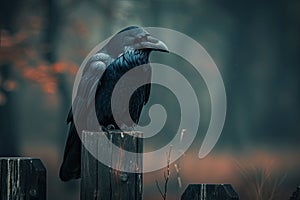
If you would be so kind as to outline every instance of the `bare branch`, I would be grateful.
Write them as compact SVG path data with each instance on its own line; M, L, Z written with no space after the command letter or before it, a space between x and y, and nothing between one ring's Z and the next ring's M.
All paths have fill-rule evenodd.
M167 194L168 184L171 172L170 174L170 159L171 161L170 157L171 157L172 146L171 144L169 151L167 155L167 165L166 169L167 169L164 173L164 178L165 182L164 187L164 191L163 193L159 185L157 179L156 181L156 185L163 199L164 200L168 199L167 198Z
M158 182L159 181L155 180L156 184L157 187L163 199L165 200L163 192L162 192Z

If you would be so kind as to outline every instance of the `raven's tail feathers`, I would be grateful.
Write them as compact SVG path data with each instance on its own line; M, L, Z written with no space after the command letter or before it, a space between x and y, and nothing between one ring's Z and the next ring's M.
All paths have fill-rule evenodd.
M81 141L77 133L75 126L73 122L71 122L69 133L66 144L65 149L64 155L63 162L60 169L59 176L62 181L68 181L72 179L76 179L80 178L81 172Z

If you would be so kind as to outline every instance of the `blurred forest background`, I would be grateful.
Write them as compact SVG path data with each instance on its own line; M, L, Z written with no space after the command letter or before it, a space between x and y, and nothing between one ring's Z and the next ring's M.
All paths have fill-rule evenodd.
M194 86L205 103L201 107L205 114L200 124L199 137L184 156L171 165L171 177L168 193L169 199L177 199L188 183L231 183L239 194L241 199L287 199L300 183L300 162L299 158L300 122L300 1L296 0L285 1L281 0L267 1L255 0L247 1L230 0L226 1L208 0L168 0L164 1L152 0L139 1L129 0L88 0L84 1L74 0L29 0L25 1L11 0L1 0L0 7L0 156L25 156L41 158L48 170L48 199L63 199L68 200L79 199L78 181L63 184L58 178L58 169L61 162L67 131L66 118L71 101L72 87L77 70L85 57L94 46L127 25L153 26L170 28L186 34L196 40L207 50L218 66L223 78L227 94L227 116L223 132L215 148L205 159L199 160L196 156L209 120L209 100L205 83ZM163 185L163 170L145 175L145 199L160 199L159 193L155 185L155 178ZM169 65L181 63L175 59L168 60ZM153 91L153 98L159 95Z

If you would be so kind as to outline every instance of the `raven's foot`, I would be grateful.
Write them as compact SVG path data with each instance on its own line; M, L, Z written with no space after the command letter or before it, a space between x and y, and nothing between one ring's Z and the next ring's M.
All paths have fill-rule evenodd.
M109 132L110 131L115 130L115 126L111 124L105 127L106 126L100 126L100 129L105 132Z
M110 123L107 127L106 126L107 130L115 130L115 126L111 124Z

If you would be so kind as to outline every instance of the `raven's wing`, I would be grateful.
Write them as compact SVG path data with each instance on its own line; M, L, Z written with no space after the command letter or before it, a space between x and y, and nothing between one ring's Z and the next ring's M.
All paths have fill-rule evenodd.
M149 65L149 73L147 73L147 77L146 77L148 85L147 83L145 86L146 94L145 92L144 106L149 100L151 88L151 79L152 73L150 64L149 63L146 65Z
M74 119L74 115L76 118L75 120L80 120L81 123L84 118L86 121L89 110L88 109L94 100L97 87L101 84L100 80L107 67L113 60L108 54L102 53L97 53L90 58L83 70L82 77L78 86L77 93L72 105L72 108L69 113L67 120L69 122ZM86 126L82 128L87 128Z
M91 57L83 70L82 77L78 86L77 93L73 103L72 107L69 112L67 119L67 123L70 123L70 127L68 136L65 148L63 162L60 169L60 177L62 181L67 181L73 178L79 178L81 168L80 164L81 156L81 141L77 132L87 128L87 120L86 116L90 113L88 109L90 105L94 100L97 87L100 83L101 76L102 76L106 68L113 60L110 56L104 53L99 53L99 52ZM80 120L80 128L81 130L77 130L75 126L74 120Z

